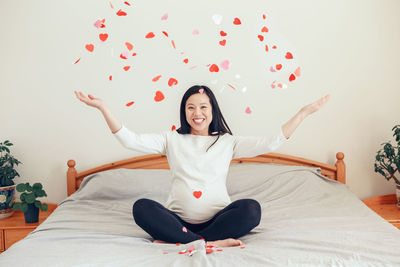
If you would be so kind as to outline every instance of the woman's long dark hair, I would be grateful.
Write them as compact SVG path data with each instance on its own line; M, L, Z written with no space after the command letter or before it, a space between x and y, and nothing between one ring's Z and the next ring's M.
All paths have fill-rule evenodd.
M212 91L206 86L195 85L189 88L185 93L182 98L180 109L180 119L181 127L176 131L180 134L190 134L191 130L191 126L189 124L186 119L186 113L185 109L187 100L191 95L198 93L200 89L203 89L205 94L209 97L210 103L212 107L212 113L213 119L209 126L208 133L213 136L218 136L216 140L212 143L210 147L208 147L207 151L216 143L221 135L227 133L233 135L225 120L222 114L217 101Z

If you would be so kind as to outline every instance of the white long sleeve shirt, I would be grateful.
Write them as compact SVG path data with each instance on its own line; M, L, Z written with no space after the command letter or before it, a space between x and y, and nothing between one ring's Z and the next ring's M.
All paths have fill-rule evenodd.
M233 158L250 157L274 151L282 144L288 140L283 134L281 127L273 137L243 137L226 134L222 135L216 143L206 152L207 148L214 142L217 136L204 136L188 134L180 134L174 130L157 134L142 134L134 133L123 126L114 136L127 148L147 154L157 153L166 155L169 163L173 179L170 193L165 207L176 213L180 218L189 223L196 224L208 221L219 211L231 203L226 186L226 179L230 163Z

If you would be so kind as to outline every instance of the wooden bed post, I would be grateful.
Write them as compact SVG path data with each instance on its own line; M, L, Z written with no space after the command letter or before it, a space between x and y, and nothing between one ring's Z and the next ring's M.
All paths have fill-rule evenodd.
M337 181L342 182L340 183L346 184L346 168L345 164L343 160L344 159L344 155L342 152L338 152L336 155L337 160L335 164L335 165L337 169L337 178L336 176Z
M77 172L75 168L75 164L76 164L74 160L70 160L67 162L68 168L69 166L67 173L67 195L69 196L76 191L76 182Z

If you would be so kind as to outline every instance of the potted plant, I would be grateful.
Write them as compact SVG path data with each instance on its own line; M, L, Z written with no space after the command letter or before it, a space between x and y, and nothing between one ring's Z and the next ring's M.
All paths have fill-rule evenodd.
M400 177L395 177L395 172L400 173L400 125L397 125L392 128L393 134L397 143L397 146L393 146L390 142L382 143L383 147L377 152L375 165L375 172L377 172L384 176L388 180L393 179L396 184L396 194L398 202L397 206L400 206Z
M36 183L32 186L28 183L21 183L16 186L16 190L21 193L20 198L21 202L17 202L12 205L15 210L21 210L24 214L26 223L34 223L38 222L39 214L39 207L43 211L47 211L48 205L40 202L37 198L47 196L46 192L44 191L41 183Z
M16 176L19 176L18 172L15 169L16 166L21 163L21 162L14 158L10 153L9 147L13 145L8 139L4 143L0 143L0 219L8 217L12 215L14 211L12 208L13 202L14 200L15 184L13 180Z

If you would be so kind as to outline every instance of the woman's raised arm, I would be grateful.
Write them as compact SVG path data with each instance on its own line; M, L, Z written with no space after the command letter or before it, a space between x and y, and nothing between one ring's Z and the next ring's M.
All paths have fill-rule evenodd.
M117 132L122 128L122 124L119 121L114 115L108 108L103 100L95 97L89 94L88 96L85 95L81 92L74 91L78 99L88 105L92 107L96 108L101 111L110 129L113 134Z
M315 102L305 106L294 116L287 122L282 126L282 131L284 135L288 140L295 130L306 117L311 114L317 111L323 106L324 106L331 96L328 94Z

